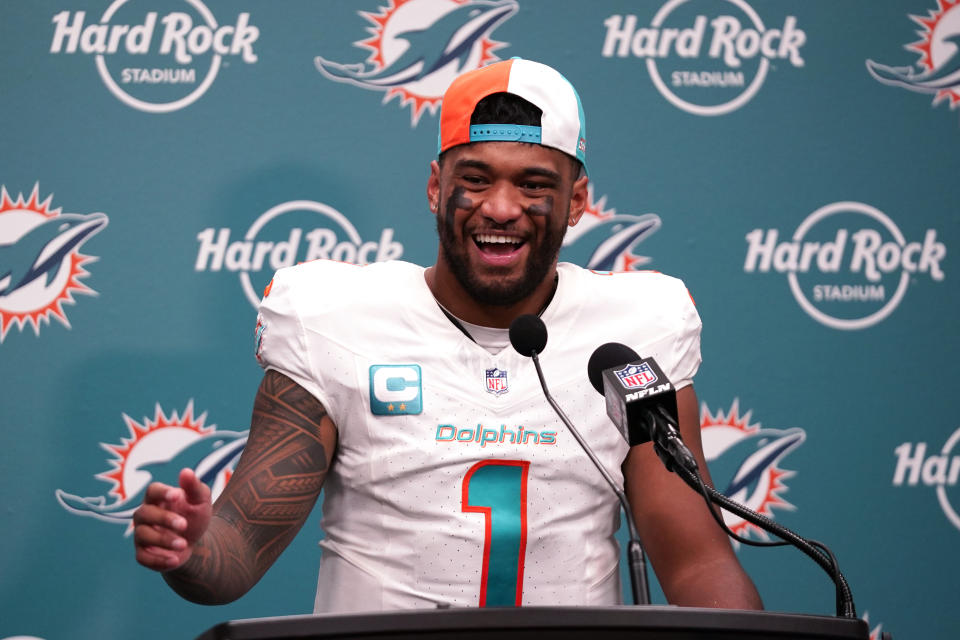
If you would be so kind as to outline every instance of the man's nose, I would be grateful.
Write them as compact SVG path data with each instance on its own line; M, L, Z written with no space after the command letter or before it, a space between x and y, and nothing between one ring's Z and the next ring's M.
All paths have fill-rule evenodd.
M492 221L501 224L506 224L520 217L523 211L519 195L513 185L502 183L496 183L486 192L484 200L480 208L481 214Z

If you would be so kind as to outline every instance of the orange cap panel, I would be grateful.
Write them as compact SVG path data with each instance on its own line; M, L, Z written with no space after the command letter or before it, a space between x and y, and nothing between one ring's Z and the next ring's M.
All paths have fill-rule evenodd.
M442 102L440 129L441 133L440 148L441 152L453 146L470 142L469 135L470 118L477 103L486 96L496 93L507 91L513 60L506 60L457 77L448 89Z

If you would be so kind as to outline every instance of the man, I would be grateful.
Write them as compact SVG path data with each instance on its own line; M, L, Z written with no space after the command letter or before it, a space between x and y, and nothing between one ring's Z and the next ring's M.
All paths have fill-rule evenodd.
M648 444L629 448L605 416L603 400L586 382L586 362L597 344L616 340L655 357L678 388L679 431L705 471L696 398L690 381L699 365L699 318L682 282L654 273L596 274L556 261L566 226L576 225L587 203L584 122L576 91L557 71L534 62L513 58L458 77L446 92L440 117L439 159L431 163L426 196L436 217L440 244L436 263L428 269L400 262L364 266L318 261L279 271L265 292L258 321L258 357L266 373L255 400L249 439L232 479L211 510L209 489L189 470L181 472L179 488L153 484L134 518L138 562L159 572L184 598L203 603L231 602L254 585L298 531L325 486L323 554L314 611L327 612L451 606L612 604L619 601L616 498L544 400L531 362L510 348L505 328L521 313L540 314L551 334L541 359L552 389L610 472L619 480L621 470L643 544L671 604L759 609L760 599L701 498L665 469Z

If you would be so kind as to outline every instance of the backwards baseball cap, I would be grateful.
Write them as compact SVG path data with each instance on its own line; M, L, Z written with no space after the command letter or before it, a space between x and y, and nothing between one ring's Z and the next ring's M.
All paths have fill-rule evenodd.
M557 149L579 160L586 170L585 152L586 136L584 112L577 92L568 80L555 69L540 63L519 58L511 58L459 75L450 85L443 97L439 129L438 154L458 145L482 141L511 141L533 143ZM504 92L523 98L542 110L540 126L517 125L512 123L470 125L471 116L478 103L487 96Z

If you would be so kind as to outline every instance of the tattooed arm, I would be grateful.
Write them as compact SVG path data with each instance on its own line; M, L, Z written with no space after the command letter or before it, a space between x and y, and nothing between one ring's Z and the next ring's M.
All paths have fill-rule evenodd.
M148 489L144 504L134 513L134 537L138 563L164 573L165 580L184 598L202 604L220 604L233 601L248 591L262 576L297 533L311 511L331 463L337 440L337 429L323 407L308 391L281 373L268 371L257 392L248 440L231 480L211 509L209 489L187 468L180 473L180 488L154 483Z

